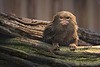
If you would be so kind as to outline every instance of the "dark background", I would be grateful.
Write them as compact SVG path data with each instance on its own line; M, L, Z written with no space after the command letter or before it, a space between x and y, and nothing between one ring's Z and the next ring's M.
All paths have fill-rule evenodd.
M100 24L100 0L0 0L0 12L11 13L13 13L20 17L27 17L32 19L45 20L52 20L53 15L58 12L64 10L65 10L72 12L75 16L76 14L77 20L77 24L78 22L79 27L87 28L93 31L100 33L100 28L99 30Z

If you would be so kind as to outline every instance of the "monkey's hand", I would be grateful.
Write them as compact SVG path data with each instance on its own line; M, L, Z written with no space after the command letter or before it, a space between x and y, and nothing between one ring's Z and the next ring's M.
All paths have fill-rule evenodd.
M77 48L76 44L73 43L69 45L70 52L71 51L75 51Z

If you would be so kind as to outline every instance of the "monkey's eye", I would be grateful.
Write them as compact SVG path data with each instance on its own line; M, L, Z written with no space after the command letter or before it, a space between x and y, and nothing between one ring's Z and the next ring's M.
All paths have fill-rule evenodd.
M66 19L70 19L70 17L66 17Z
M60 19L62 19L64 18L60 16Z

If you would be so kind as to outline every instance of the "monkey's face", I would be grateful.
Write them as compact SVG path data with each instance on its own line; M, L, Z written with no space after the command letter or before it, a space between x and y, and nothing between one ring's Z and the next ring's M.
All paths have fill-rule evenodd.
M64 26L68 25L70 23L76 23L76 17L71 13L67 11L60 11L62 12L58 12L54 17L53 23L60 24Z
M64 16L60 15L58 19L60 22L58 22L62 25L67 25L70 21L70 17L68 16Z

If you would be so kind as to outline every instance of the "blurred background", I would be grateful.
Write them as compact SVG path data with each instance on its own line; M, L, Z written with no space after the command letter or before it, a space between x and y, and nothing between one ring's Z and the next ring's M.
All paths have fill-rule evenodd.
M51 21L53 16L54 15L58 12L64 10L72 12L77 18L77 22L80 28L81 27L86 28L91 30L92 31L100 33L100 28L99 30L100 24L100 0L0 0L0 12L11 13L15 14L20 17L26 17L31 19L35 19L42 20Z

